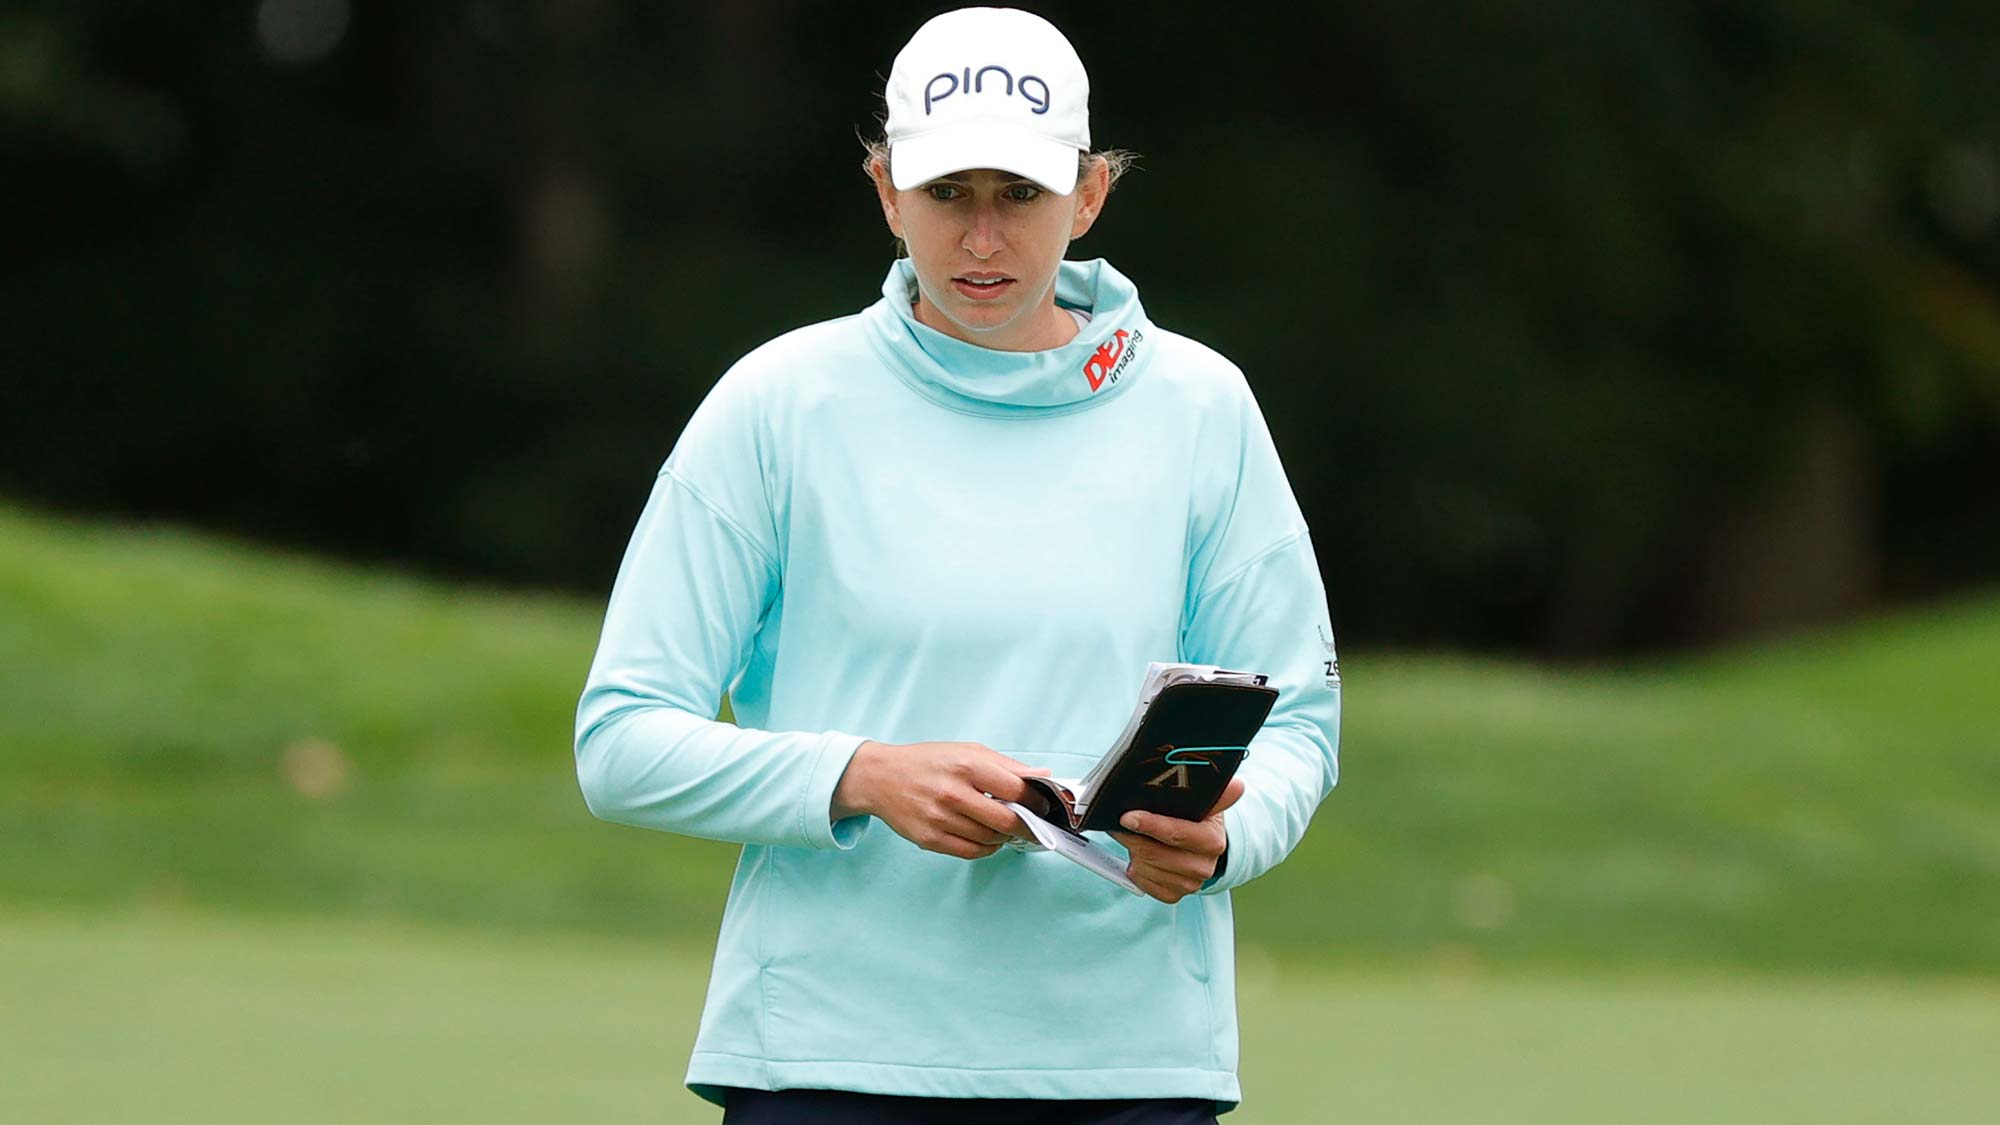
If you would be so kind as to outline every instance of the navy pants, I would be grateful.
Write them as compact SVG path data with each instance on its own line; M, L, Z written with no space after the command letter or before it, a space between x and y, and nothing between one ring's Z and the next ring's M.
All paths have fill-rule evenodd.
M825 1090L791 1090L769 1091L728 1088L723 1125L995 1125L1217 1125L1213 1102L1207 1099L1153 1099L1071 1100L945 1098L896 1096Z

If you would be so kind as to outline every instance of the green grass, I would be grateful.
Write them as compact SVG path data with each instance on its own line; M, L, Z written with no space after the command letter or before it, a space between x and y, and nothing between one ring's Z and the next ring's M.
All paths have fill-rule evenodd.
M1484 956L1569 962L1720 963L1774 967L1855 966L1992 971L2000 966L2000 603L1988 598L1713 657L1606 670L1564 671L1433 657L1349 658L1343 787L1317 820L1307 844L1271 880L1303 897L1313 887L1342 906L1301 912L1268 900L1247 903L1244 922L1277 946L1388 950L1459 944Z
M571 718L602 616L601 602L434 584L254 549L166 528L81 524L0 508L0 905L119 913L140 905L650 937L698 952L713 938L734 849L593 822L576 793L569 754ZM1988 597L1765 647L1634 667L1565 671L1498 662L1347 651L1343 782L1287 865L1237 894L1239 933L1283 961L1399 971L1435 963L1550 969L1560 966L1993 973L2000 947L2000 707L1993 703L2000 599ZM320 793L285 768L345 761L346 780Z
M0 1121L77 1123L155 1121L332 1123L617 1121L716 1122L720 1114L681 1087L707 967L703 954L590 935L519 935L381 922L258 920L154 910L101 918L0 912ZM1781 976L1513 973L1493 977L1456 965L1329 971L1291 967L1252 955L1241 972L1245 1100L1234 1125L1351 1121L1382 1125L1449 1121L1563 1123L1963 1122L2000 1105L2000 1072L1990 1065L1990 1044L2000 1041L2000 991L1991 981L1804 980Z

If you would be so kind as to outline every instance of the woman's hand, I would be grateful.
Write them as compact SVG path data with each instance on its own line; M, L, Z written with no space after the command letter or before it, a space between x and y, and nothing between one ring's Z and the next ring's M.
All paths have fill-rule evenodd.
M1231 778L1214 808L1201 821L1190 821L1137 810L1125 814L1120 822L1132 831L1113 831L1109 834L1126 846L1132 857L1127 874L1150 896L1171 905L1196 890L1212 875L1228 841L1221 813L1241 799L1246 785L1241 778Z
M1051 770L1026 765L976 742L928 742L896 746L868 740L855 751L832 797L832 819L871 813L900 835L924 849L966 859L989 857L1010 837L1027 835L1016 814L994 798L1002 798L1034 807L1037 803L1022 778L1049 775Z

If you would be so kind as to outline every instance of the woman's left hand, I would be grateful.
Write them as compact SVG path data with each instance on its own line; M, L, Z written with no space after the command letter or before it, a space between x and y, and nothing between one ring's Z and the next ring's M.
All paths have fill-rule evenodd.
M1108 833L1126 847L1131 857L1128 874L1148 895L1169 905L1194 892L1211 876L1228 843L1222 813L1242 797L1246 785L1241 778L1231 778L1214 808L1200 821L1190 821L1137 810L1125 814L1119 822L1132 831L1113 831Z

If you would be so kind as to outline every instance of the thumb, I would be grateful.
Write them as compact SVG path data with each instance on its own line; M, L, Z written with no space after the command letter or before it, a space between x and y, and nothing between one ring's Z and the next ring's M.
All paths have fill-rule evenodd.
M1233 776L1226 786L1221 796L1209 813L1208 817L1215 817L1239 801L1246 790L1246 785L1242 778Z

